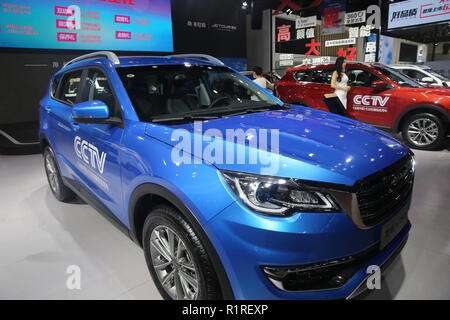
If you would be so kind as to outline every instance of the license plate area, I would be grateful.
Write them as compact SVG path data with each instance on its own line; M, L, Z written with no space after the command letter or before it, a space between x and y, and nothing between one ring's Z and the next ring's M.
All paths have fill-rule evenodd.
M409 206L405 205L400 211L381 227L381 238L380 249L384 249L401 231L408 221L408 212Z

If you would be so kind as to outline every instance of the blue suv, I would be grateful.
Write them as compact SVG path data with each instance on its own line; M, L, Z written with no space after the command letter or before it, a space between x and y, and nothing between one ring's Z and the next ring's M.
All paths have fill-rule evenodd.
M411 226L407 215L411 200L414 176L414 159L409 149L387 134L372 127L337 115L299 106L285 104L266 91L213 57L202 55L184 55L161 57L117 57L113 52L96 52L72 60L52 77L47 93L40 103L40 138L50 190L59 201L70 201L77 196L93 206L142 248L152 277L163 298L168 299L340 299L354 297L365 289L374 266L382 271L398 255L406 241Z

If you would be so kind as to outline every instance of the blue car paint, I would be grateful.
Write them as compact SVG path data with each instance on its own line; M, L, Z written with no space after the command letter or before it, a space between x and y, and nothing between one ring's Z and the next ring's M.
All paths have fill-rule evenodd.
M261 265L296 265L327 260L360 252L379 242L382 223L368 229L359 229L345 213L298 213L286 218L264 216L251 211L232 192L219 171L223 169L259 174L261 167L245 164L213 164L206 162L188 165L172 163L171 155L176 144L171 138L174 129L186 129L193 142L196 136L193 123L171 126L140 122L126 91L116 71L116 66L107 60L98 58L77 62L59 71L54 77L70 70L89 67L98 67L105 71L119 103L124 121L124 128L93 124L78 124L73 121L72 108L51 98L51 88L40 102L40 133L47 138L56 155L61 174L65 177L75 180L87 189L127 227L131 228L128 209L133 191L142 184L153 183L164 187L185 204L195 216L216 250L225 269L235 297L239 299L292 299L345 298L366 278L365 268L361 268L342 288L335 290L304 292L284 292L274 287L259 269ZM263 128L280 130L280 168L276 176L341 184L351 186L358 180L391 165L409 152L407 148L386 133L349 119L304 107L292 106L290 110L269 111L202 122L203 129L216 128L220 130L235 129ZM86 168L74 151L74 140L76 136L88 141L108 155L103 176L108 185L107 191ZM151 57L130 57L120 59L120 66L171 65L189 63L193 65L215 65L205 61ZM410 226L409 222L394 241L373 259L373 263L383 263L407 236ZM251 147L246 139L243 146L247 153ZM275 103L283 103L272 96ZM242 75L244 81L251 82Z

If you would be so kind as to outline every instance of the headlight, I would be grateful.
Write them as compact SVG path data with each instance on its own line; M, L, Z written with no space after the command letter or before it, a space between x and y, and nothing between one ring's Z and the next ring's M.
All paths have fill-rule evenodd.
M309 187L294 180L281 178L269 177L229 171L221 171L226 181L239 198L251 209L264 214L278 216L286 216L295 212L335 212L341 210L331 194L314 187Z

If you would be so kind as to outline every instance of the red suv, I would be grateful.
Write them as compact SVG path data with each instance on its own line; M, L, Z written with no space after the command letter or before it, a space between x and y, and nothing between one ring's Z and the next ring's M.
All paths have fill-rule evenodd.
M347 63L347 73L351 89L348 94L347 105L347 111L350 117L359 121L379 127L401 132L405 141L409 146L418 149L429 150L441 147L446 139L450 122L450 89L441 89L425 88L418 83L396 71L382 64ZM284 77L276 84L275 93L283 102L329 111L324 101L324 94L335 92L330 85L334 65L328 65L304 66L288 69Z

